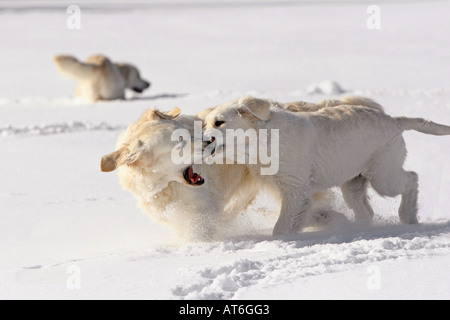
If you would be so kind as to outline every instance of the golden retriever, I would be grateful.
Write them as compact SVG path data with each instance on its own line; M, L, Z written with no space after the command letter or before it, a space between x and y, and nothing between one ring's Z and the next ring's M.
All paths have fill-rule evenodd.
M170 112L164 113L154 110L146 111L138 121L130 125L119 137L116 151L102 158L101 165L101 171L109 172L119 168L119 180L124 189L128 190L137 197L140 207L156 220L169 226L181 239L206 241L214 239L217 232L218 224L234 217L248 206L257 194L258 190L250 176L249 171L244 165L220 166L177 164L172 161L172 151L179 149L180 142L171 140L173 132L178 129L186 129L193 133L195 119L201 123L201 119L195 116L179 115L179 110L175 109ZM192 149L184 148L183 152L191 153Z
M367 198L367 189L369 182L380 195L392 197L402 194L402 200L399 212L400 221L404 223L417 223L417 209L418 177L416 173L405 171L403 165L406 155L406 147L401 133L406 130L415 130L423 133L437 135L450 135L450 126L440 125L426 120L401 117L390 117L368 99L372 107L367 107L363 100L361 105L344 105L320 108L316 112L314 104L309 112L291 112L275 101L248 97L243 97L217 107L206 116L204 135L210 139L217 151L231 161L236 161L234 152L228 152L225 140L219 145L214 135L219 133L223 136L233 130L255 130L257 135L268 130L279 130L278 173L271 175L262 175L263 166L260 162L248 166L252 176L261 184L268 186L275 191L281 202L281 212L273 231L273 235L286 235L301 229L312 208L312 194L336 186L341 186L344 198L349 206L359 218L371 220L374 214Z
M92 55L84 62L78 61L75 57L67 55L56 55L53 60L59 72L77 80L77 85L75 95L77 97L81 97L89 102L93 102L101 100L125 99L125 89L133 90L134 92L141 93L151 86L149 82L141 78L139 71L135 66L127 63L113 63L110 59L103 55Z

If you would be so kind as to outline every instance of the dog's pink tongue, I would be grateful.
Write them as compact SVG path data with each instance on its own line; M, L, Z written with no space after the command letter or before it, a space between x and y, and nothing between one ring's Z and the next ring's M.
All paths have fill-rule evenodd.
M188 171L188 175L190 180L193 184L196 184L198 181L200 177L199 175L193 172L193 168L191 166Z

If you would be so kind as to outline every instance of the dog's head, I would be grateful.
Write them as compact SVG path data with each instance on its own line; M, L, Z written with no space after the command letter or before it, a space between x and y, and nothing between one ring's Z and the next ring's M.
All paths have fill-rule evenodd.
M179 119L175 119L180 113L180 109L176 108L169 112L165 113L155 110L146 111L138 121L132 124L120 135L117 145L117 150L103 157L101 161L101 171L110 172L120 168L119 175L120 182L126 189L138 194L156 194L165 188L172 182L184 183L193 187L201 186L204 182L203 178L197 173L192 165L174 162L172 157L173 151L192 153L184 146L193 144L188 144L183 141L172 141L172 133L178 129L191 129L185 127Z
M271 104L268 100L259 99L247 96L229 102L215 108L207 115L204 121L204 137L215 145L215 152L223 152L225 148L226 135L228 130L240 130L245 132L249 129L257 130L261 122L269 121L271 114L270 108ZM222 141L218 141L217 136L220 136Z
M126 87L138 93L142 93L145 89L149 88L151 84L147 81L141 78L140 74L137 68L134 66L130 64L123 63L118 65L121 73L126 83Z

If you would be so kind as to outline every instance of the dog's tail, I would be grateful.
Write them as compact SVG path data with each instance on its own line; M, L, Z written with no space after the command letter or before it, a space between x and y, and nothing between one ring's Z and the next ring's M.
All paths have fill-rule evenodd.
M99 71L99 66L91 63L85 63L78 61L75 57L67 55L55 55L53 60L58 70L62 75L77 79L89 79L95 76L98 69Z
M450 126L435 123L431 121L426 120L422 118L395 117L394 119L396 120L399 126L403 130L414 130L423 133L433 135L450 135Z

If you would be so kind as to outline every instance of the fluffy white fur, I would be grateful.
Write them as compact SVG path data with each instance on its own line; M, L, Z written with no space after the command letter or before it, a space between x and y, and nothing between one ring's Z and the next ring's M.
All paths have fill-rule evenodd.
M406 155L406 147L401 133L405 130L416 130L424 133L438 135L450 135L450 127L419 119L413 119L404 117L396 118L386 115L378 105L372 101L361 98L364 106L344 105L320 108L312 105L310 112L289 112L287 107L270 100L257 99L252 97L244 97L225 104L214 109L206 116L205 135L209 135L213 128L220 130L225 138L226 129L279 129L280 139L279 172L272 176L260 176L260 164L247 166L255 179L275 192L281 200L281 212L273 231L274 235L285 235L294 232L302 227L312 208L312 195L316 192L340 185L347 205L354 210L356 218L371 220L374 214L367 198L367 189L369 182L380 195L392 197L401 195L402 199L398 214L402 223L418 223L417 215L418 175L414 172L404 171L403 166Z
M64 75L68 76L77 80L77 84L75 96L93 102L100 100L104 100L125 99L125 89L129 89L139 93L142 92L150 86L149 82L141 78L138 69L133 65L126 63L114 63L104 55L92 55L84 62L78 61L75 57L67 55L58 55L54 57L54 62L59 72Z

